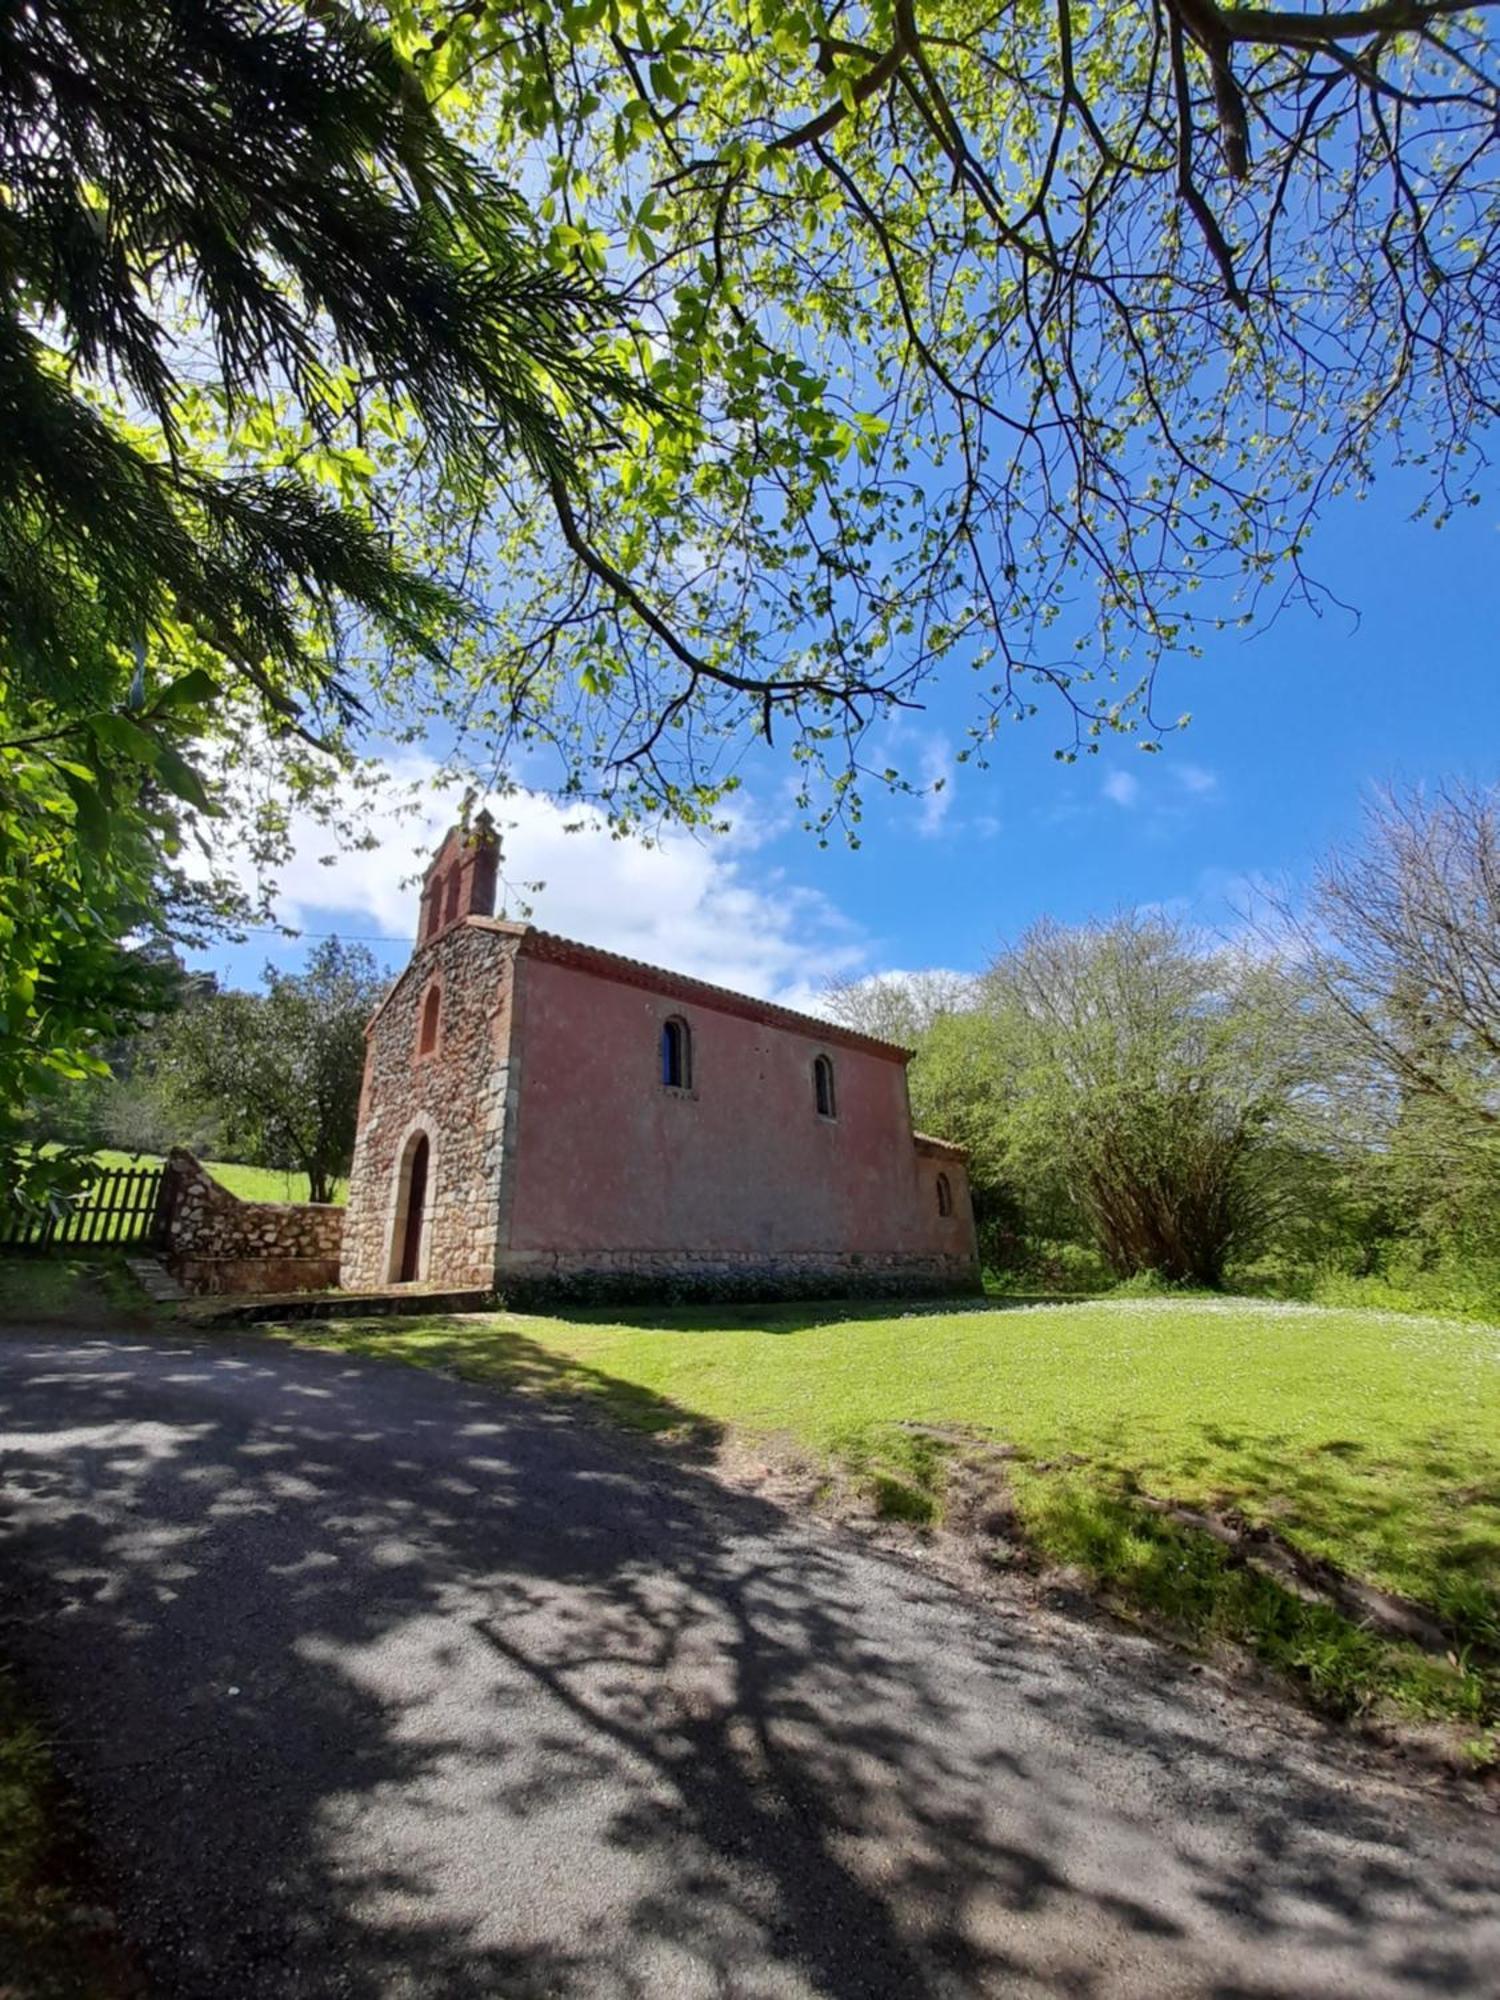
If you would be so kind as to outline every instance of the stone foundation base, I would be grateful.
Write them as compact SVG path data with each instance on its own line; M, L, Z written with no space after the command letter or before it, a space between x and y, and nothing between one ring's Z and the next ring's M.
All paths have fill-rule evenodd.
M215 1257L169 1256L166 1260L170 1272L189 1293L201 1295L313 1292L332 1289L339 1284L339 1257Z
M967 1296L983 1290L979 1268L971 1259L929 1257L806 1255L766 1259L749 1253L696 1257L681 1253L619 1252L595 1256L522 1253L507 1258L497 1278L496 1292L506 1307L528 1311L570 1305L694 1302L770 1302L795 1299Z

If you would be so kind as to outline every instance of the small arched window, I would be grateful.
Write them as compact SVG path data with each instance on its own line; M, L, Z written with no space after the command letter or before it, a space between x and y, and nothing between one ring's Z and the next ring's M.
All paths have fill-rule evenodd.
M432 884L428 895L426 935L427 939L432 939L442 927L443 917L443 885L442 878L437 878Z
M450 924L457 920L459 909L461 884L459 867L455 866L451 870L447 879L446 903L444 917L445 923Z
M953 1206L951 1185L947 1174L939 1173L936 1182L937 1205L940 1216L947 1217L953 1214Z
M422 1009L417 1053L424 1055L432 1053L436 1048L439 1024L441 1001L440 987L433 986L425 997Z
M671 1018L663 1024L661 1035L661 1081L665 1088L688 1090L691 1086L691 1038L687 1024L679 1018Z
M836 1118L836 1102L833 1063L828 1056L819 1054L814 1060L813 1069L816 1108L819 1116L830 1119Z

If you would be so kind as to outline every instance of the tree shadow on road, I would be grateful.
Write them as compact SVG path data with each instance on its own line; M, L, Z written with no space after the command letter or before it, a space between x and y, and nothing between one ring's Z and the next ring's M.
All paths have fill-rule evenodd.
M804 1528L764 1499L721 1487L687 1453L660 1454L540 1400L499 1395L414 1371L252 1341L12 1340L0 1352L7 1644L54 1710L65 1765L88 1802L122 1913L162 1996L657 1995L1176 1994L1483 1992L1481 1920L1500 1890L1492 1849L1419 1838L1405 1802L1354 1789L1336 1751L1283 1738L1149 1648L1080 1636L1073 1652ZM663 1403L660 1426L710 1445L690 1413Z
M699 1463L710 1460L724 1435L724 1425L700 1412L692 1411L646 1385L615 1375L525 1335L518 1324L506 1324L503 1314L428 1314L409 1324L383 1317L343 1321L331 1329L315 1325L299 1327L292 1338L305 1345L327 1344L335 1349L402 1362L502 1390L574 1398L583 1406L603 1406L612 1420L648 1434L669 1434L677 1454ZM276 1337L287 1337L287 1329L276 1328Z

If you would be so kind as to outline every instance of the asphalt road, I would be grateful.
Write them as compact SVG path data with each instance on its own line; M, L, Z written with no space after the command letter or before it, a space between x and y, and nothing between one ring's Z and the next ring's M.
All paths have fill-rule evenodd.
M1 1641L52 1707L65 1766L91 1814L108 1888L159 1996L527 1996L820 1995L1347 1996L1500 1994L1500 1842L1496 1819L1383 1781L1328 1742L1135 1640L976 1607L935 1581L562 1411L407 1370L272 1344L50 1332L0 1334Z

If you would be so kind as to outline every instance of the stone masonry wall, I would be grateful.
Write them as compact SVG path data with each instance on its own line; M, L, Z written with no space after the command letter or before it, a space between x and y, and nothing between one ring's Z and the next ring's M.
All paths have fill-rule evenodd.
M510 1049L513 937L470 923L459 923L419 950L370 1025L358 1141L350 1178L341 1280L346 1289L383 1289L395 1280L400 1241L402 1165L417 1134L425 1134L430 1151L420 1277L451 1288L492 1287L496 1270L503 1124ZM437 991L435 1044L421 1048L423 1016L432 991Z
M920 1254L800 1253L613 1251L562 1253L512 1251L504 1256L498 1290L505 1303L521 1309L540 1309L551 1305L689 1300L759 1301L791 1298L945 1296L974 1292L978 1286L974 1260L966 1254Z
M190 1291L204 1293L267 1293L322 1290L338 1284L344 1210L334 1205L245 1202L217 1183L191 1152L175 1148L169 1156L165 1260L173 1275Z

